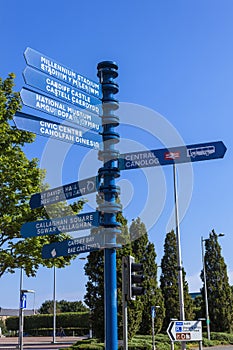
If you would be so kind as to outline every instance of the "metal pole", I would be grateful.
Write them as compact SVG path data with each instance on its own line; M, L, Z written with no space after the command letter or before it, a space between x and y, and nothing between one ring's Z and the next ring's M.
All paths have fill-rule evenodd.
M53 281L54 279L53 288L53 343L56 343L56 268L54 264L54 277Z
M99 211L103 212L103 231L105 240L104 259L104 279L105 301L105 350L118 350L117 315L117 294L116 271L116 235L120 233L119 224L116 219L117 212L121 210L120 204L116 203L116 198L119 193L119 189L115 183L115 178L120 176L118 165L116 164L119 157L119 151L115 150L114 145L119 142L119 134L115 132L115 127L119 125L119 118L113 114L118 107L118 101L113 97L118 91L118 86L114 80L118 75L117 71L119 67L113 62L109 61L105 61L98 64L98 75L102 88L103 97L102 98L102 124L103 130L102 134L103 140L103 149L99 153L99 157L103 162L103 167L99 169L99 178L104 179L99 187L99 193L103 200L99 205Z
M21 307L21 292L23 288L23 269L21 266L20 271L20 280L19 297L19 340L18 338L19 349L22 350L23 348L23 309Z
M174 190L175 212L176 233L177 249L177 259L178 279L178 287L179 295L180 315L180 319L181 321L185 320L184 304L183 283L182 261L181 254L180 234L179 223L178 199L177 192L177 185L176 166L174 162L173 166L173 170ZM186 343L182 341L181 344L181 348L184 350L186 347Z
M155 345L155 336L154 321L154 317L152 317L152 350L156 350Z
M125 264L125 257L123 257L122 260L122 309L123 327L123 350L128 350L128 330L127 309L126 290L125 291L126 285L125 287L126 280L124 262Z
M205 300L206 316L207 334L208 340L210 340L210 320L209 316L208 299L207 287L206 274L205 262L204 251L204 244L205 238L204 240L202 236L201 238L202 256L203 271L204 285L204 292Z

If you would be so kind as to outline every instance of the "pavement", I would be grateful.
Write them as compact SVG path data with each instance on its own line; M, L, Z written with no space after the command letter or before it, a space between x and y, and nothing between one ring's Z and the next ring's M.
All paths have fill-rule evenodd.
M69 336L61 337L57 336L55 339L55 343L53 343L53 337L24 337L23 340L23 350L58 350L68 348L79 340L83 339L85 337L67 337ZM18 337L3 337L1 338L0 339L0 350L14 350L19 349L18 341Z

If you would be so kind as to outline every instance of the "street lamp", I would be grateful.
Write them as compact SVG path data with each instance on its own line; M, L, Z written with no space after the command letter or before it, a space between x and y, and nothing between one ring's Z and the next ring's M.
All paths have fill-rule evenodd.
M19 321L19 349L22 350L23 350L23 320L24 310L26 307L26 293L35 293L35 291L33 290L25 289L21 289L20 292L20 304Z
M152 324L152 343L153 347L152 345L152 350L156 350L155 345L155 334L154 323L156 315L156 308L160 308L160 306L156 305L157 306L152 306L151 308Z
M207 333L207 337L209 341L210 339L210 320L209 316L208 299L207 285L206 274L205 262L204 247L204 242L209 240L209 238L207 239L203 239L205 238L201 237L202 256L203 271L204 287L204 289L205 305L206 313L206 317ZM220 237L225 236L223 235L225 234L221 233L216 236Z

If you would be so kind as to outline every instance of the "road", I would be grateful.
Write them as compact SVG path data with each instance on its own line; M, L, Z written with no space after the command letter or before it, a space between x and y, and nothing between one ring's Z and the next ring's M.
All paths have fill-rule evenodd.
M85 338L83 337L56 337L56 344L52 343L54 338L50 337L24 337L23 344L23 350L58 350L62 348L68 348L78 340ZM0 349L3 350L13 350L18 349L18 337L9 337L3 338L5 337L1 338L0 339Z

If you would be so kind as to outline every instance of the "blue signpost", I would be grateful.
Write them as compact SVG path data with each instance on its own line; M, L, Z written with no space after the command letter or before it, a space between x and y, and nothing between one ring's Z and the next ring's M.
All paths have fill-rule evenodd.
M52 138L57 140L66 142L98 150L100 148L100 144L102 140L101 136L98 134L89 132L85 132L81 129L74 128L69 125L52 122L46 119L38 118L32 115L20 112L16 112L14 118L15 123L18 129L29 131L41 136Z
M27 48L24 53L25 59L27 64L50 76L54 77L74 87L85 92L98 98L102 97L101 85L99 83L95 82L76 72L72 69L68 68L65 66L31 48Z
M185 146L167 148L155 150L142 151L123 154L120 155L119 160L119 168L122 170L126 170L149 167L160 166L183 163L210 160L224 157L226 151L226 147L222 141L216 141L212 142L198 144L194 144Z
M101 122L101 118L94 114L88 112L83 109L80 109L74 106L58 100L33 91L29 89L23 88L20 93L23 104L44 113L46 113L63 120L91 130L98 132L102 131Z
M104 247L104 239L103 235L100 235L96 234L94 235L86 236L73 239L71 239L59 242L55 242L50 244L44 245L42 249L42 258L45 259L55 258L59 257L64 256L76 255L81 253L85 253L93 251L99 250Z
M116 202L116 198L119 192L119 188L115 185L115 180L120 174L119 170L115 165L120 153L114 148L115 144L119 142L119 135L115 132L115 128L119 123L119 118L114 113L118 108L118 101L113 97L118 91L118 86L114 80L118 75L118 66L112 62L106 61L98 64L98 76L102 85L103 96L102 101L103 116L102 114L103 136L103 151L99 152L99 156L103 161L103 167L99 169L99 174L103 179L98 191L104 194L104 203L99 204L99 210L104 213L103 220L104 233L106 246L104 253L105 309L105 338L106 350L118 350L117 315L117 295L116 272L116 235L120 233L120 225L116 219L117 212L121 211L121 206Z
M71 199L92 193L97 192L98 186L98 176L95 176L82 180L71 183L51 189L45 191L40 193L32 194L30 201L30 205L31 209L34 209L59 202Z
M53 96L54 98L58 98L63 101L73 104L78 107L92 113L99 115L101 114L101 107L99 99L91 96L86 93L81 91L76 88L73 88L69 85L58 80L30 67L26 67L23 73L25 83L46 93Z
M22 225L20 232L23 238L38 236L51 235L82 230L90 229L96 226L99 226L100 222L99 223L100 217L99 212L90 212L88 213L69 216L64 217L45 220L41 220L34 222L28 222Z

